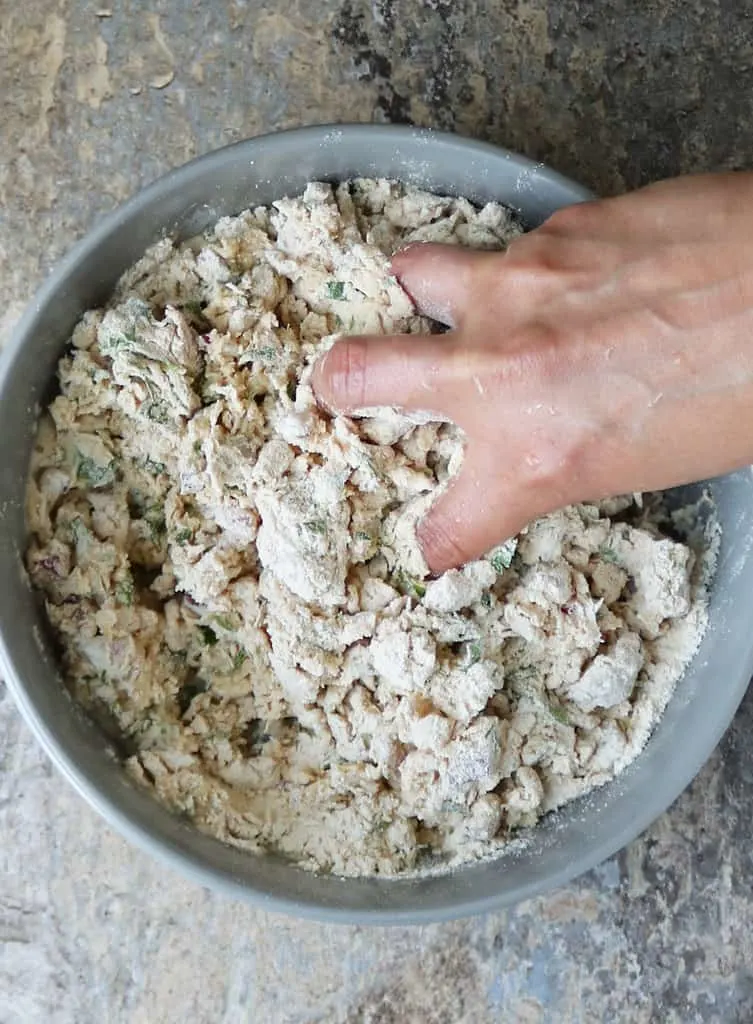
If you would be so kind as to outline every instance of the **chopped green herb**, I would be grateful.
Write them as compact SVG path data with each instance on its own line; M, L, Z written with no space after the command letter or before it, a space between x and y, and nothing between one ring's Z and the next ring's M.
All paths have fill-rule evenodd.
M186 312L198 317L204 317L204 312L205 304L197 300L188 300L182 304L181 309Z
M340 281L332 280L327 283L327 289L329 297L334 300L341 300L344 298L345 290L345 284Z
M372 536L368 533L364 531L356 531L355 535L355 539L367 542L371 542L373 540Z
M164 509L162 505L155 502L145 509L143 518L153 526L160 531L165 531L165 526Z
M298 384L296 380L288 381L286 392L288 397L291 401L295 401L297 390Z
M146 417L154 422L162 424L166 424L169 419L168 409L165 403L157 400L153 400L145 404L144 409Z
M320 535L325 535L327 532L327 524L325 520L321 519L307 521L303 523L304 528L313 533Z
M481 604L487 609L491 608L492 604L492 596L489 591L485 591L482 595L481 600Z
M193 538L193 530L190 528L181 528L175 535L175 542L180 545L183 545Z
M551 704L549 706L549 710L555 720L561 724L566 725L570 725L570 720L565 709L557 705Z
M148 524L154 543L158 544L166 531L166 525L163 506L157 503L153 503L145 508L143 515L144 521Z
M272 346L263 346L250 349L243 355L250 357L253 361L275 362L279 354L277 349Z
M115 460L111 460L106 466L101 466L92 459L77 453L76 473L79 480L86 485L93 488L105 487L113 483L115 479Z
M156 461L147 456L140 462L141 467L155 477L166 472L166 466L164 463Z
M237 628L233 621L228 616L220 615L216 615L212 617L216 623L224 630L232 632Z
M106 355L111 355L120 350L128 351L140 341L133 326L124 331L110 334L103 338L100 343L101 352Z
M488 559L490 563L497 573L501 573L511 566L517 547L517 540L513 538L496 548L489 554Z
M203 441L198 440L193 443L193 451L198 454L202 452L203 446Z
M210 647L215 646L218 642L218 637L212 628L206 625L199 625L198 629L201 634L204 644Z
M468 659L468 663L466 667L470 667L480 661L482 654L482 649L479 643L474 642L469 645L467 649Z
M80 545L91 537L89 530L81 517L76 517L71 521L69 526L72 538L76 545Z
M402 570L398 570L394 575L393 580L395 584L405 595L420 599L424 597L426 592L426 587L424 583L412 577Z
M115 594L119 603L129 606L133 605L135 588L133 578L129 574L116 584L115 589Z
M619 557L613 549L606 547L601 547L598 552L599 556L602 560L614 565L620 566L621 564Z
M235 671L239 670L248 658L247 651L243 647L239 647L233 658L233 668Z

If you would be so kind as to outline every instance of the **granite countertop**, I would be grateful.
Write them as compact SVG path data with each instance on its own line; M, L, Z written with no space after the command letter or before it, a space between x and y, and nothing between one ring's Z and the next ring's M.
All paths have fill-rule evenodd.
M284 4L229 0L195 4L188 0L0 0L0 336L7 335L33 289L64 251L106 211L167 169L218 146L265 130L321 121L408 121L493 140L542 160L602 192L616 192L676 172L749 166L753 155L753 58L748 5L711 0L402 0L289 0ZM499 914L435 926L389 930L321 926L266 914L206 892L164 869L116 836L57 775L28 733L0 682L0 1024L241 1024L484 1024L587 1024L609 1020L666 1024L753 1022L753 698L748 697L717 753L676 805L628 849L567 888Z

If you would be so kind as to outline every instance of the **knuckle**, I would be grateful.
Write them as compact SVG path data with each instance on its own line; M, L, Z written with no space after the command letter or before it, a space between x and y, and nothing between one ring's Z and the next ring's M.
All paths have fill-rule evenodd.
M454 521L440 510L429 513L418 528L418 538L428 565L432 571L438 572L465 564L470 559L470 554L460 538L462 525Z
M532 387L546 393L546 389L556 384L561 378L569 342L566 329L554 323L539 321L528 325L515 341L509 346L500 369L501 375L508 384L514 387L523 386L529 391Z
M528 266L538 264L545 253L550 240L537 230L520 236L511 242L506 251L506 262L515 266Z
M327 355L323 371L327 384L326 388L332 401L337 405L354 408L363 403L367 388L368 366L368 347L364 339L353 338L336 343Z
M575 203L561 208L554 212L545 222L539 230L555 234L573 233L581 229L590 222L594 207L598 204L599 200L591 200L585 202Z

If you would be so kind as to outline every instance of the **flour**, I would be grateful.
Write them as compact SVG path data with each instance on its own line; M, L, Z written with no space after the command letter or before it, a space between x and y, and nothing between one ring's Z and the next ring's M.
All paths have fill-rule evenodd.
M68 682L75 697L117 737L132 776L206 832L251 852L274 850L310 869L353 875L430 871L501 850L548 811L608 780L640 753L707 623L698 564L690 548L670 538L633 496L573 507L539 520L480 560L431 580L415 537L415 524L463 462L463 436L449 423L378 408L351 420L320 410L308 383L313 363L340 334L431 331L389 271L387 255L408 241L435 240L490 249L502 249L520 230L506 209L438 197L384 181L361 180L336 187L310 184L303 196L222 220L203 237L178 246L163 240L124 276L107 308L85 314L59 367L60 392L41 421L28 488L28 567L60 642Z

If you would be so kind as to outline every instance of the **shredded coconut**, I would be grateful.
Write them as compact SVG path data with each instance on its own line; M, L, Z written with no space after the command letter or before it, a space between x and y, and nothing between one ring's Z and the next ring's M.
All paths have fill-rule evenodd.
M390 273L387 256L404 243L426 239L500 250L521 231L507 209L425 194L387 181L360 180L335 187L312 183L301 196L223 219L203 237L178 245L163 240L124 276L108 306L85 314L59 367L60 391L40 423L28 488L28 572L44 594L72 692L120 744L130 774L204 831L248 851L276 850L310 869L353 875L431 870L501 850L521 826L611 778L639 753L704 631L705 609L692 549L662 532L632 496L565 509L542 519L479 561L430 580L415 538L415 523L462 463L463 439L454 425L378 409L351 420L318 409L308 382L313 361L342 333L431 331Z

